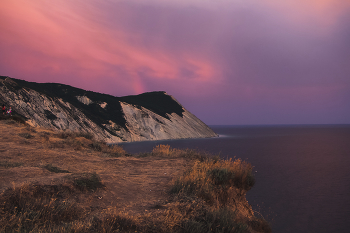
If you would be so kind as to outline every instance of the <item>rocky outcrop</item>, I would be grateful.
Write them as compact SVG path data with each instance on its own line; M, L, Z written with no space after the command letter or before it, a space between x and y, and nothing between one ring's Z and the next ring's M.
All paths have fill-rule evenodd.
M109 143L187 138L194 138L213 137L217 136L209 127L188 111L171 96L164 92L151 92L133 96L119 97L88 91L62 84L46 83L36 83L0 76L0 103L12 107L14 113L23 116L29 125L61 130L66 130L87 132L91 133L99 140L103 140Z

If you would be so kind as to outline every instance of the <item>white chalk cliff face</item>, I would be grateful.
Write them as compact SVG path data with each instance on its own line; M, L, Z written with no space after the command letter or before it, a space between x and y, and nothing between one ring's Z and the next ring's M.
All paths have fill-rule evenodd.
M37 127L43 127L58 130L66 130L86 132L92 133L96 139L112 143L152 140L213 137L217 136L212 130L195 116L181 106L175 99L164 92L145 93L138 96L116 97L88 91L61 84L45 84L33 83L1 76L0 77L0 104L4 104L12 107L14 113L25 117L28 124Z
M174 113L170 114L168 119L156 114L145 108L141 107L141 109L129 104L121 102L121 105L127 122L127 126L130 136L127 141L161 140L168 139L193 138L210 137L216 136L211 129L191 113L185 109L182 117Z

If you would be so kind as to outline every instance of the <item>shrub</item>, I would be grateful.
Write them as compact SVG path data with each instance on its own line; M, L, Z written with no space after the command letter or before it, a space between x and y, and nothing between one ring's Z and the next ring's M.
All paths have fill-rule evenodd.
M27 133L21 133L18 135L27 139L29 139L35 136L31 135L33 134Z
M124 156L128 155L124 149L120 146L116 145L111 145L113 146L109 146L102 151L106 153L107 153L112 157L117 157Z
M93 150L97 151L102 152L106 154L111 157L118 157L127 155L126 151L120 146L116 145L107 145L107 144L103 142L94 141L89 145Z
M53 164L48 164L44 166L44 168L51 172L58 173L70 173L69 171L61 169L57 167L52 165Z
M215 186L216 185L230 185L231 181L233 181L235 175L233 171L230 171L226 168L214 168L207 171L207 175L211 178Z
M102 183L100 177L95 173L86 173L82 174L77 174L72 176L74 186L80 190L83 191L96 191L97 189L105 187Z
M57 132L57 137L63 139L65 139L69 137L74 137L74 133L69 131L62 131L58 133Z
M96 151L100 151L101 153L102 149L102 147L105 145L101 142L94 142L89 145L92 149Z

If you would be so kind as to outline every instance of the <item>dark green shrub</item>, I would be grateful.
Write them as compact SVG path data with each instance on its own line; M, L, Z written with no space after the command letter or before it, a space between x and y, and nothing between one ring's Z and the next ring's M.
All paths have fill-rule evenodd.
M245 188L247 190L251 189L255 184L256 180L255 181L255 177L251 171L250 173L248 173L246 177Z
M215 168L208 171L207 174L213 181L214 184L217 185L229 185L233 183L233 178L234 180L235 175L233 171L230 171L226 168Z

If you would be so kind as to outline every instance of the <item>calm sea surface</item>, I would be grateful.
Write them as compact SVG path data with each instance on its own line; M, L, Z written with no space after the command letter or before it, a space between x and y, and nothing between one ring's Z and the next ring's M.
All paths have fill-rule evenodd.
M256 184L247 194L248 202L258 211L264 215L272 224L273 232L279 233L290 232L350 232L350 125L302 125L298 126L210 126L214 131L220 135L220 138L173 140L150 142L128 143L122 145L125 150L130 153L150 152L157 144L166 144L176 148L188 148L203 151L226 158L238 157L250 162L256 171Z

